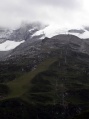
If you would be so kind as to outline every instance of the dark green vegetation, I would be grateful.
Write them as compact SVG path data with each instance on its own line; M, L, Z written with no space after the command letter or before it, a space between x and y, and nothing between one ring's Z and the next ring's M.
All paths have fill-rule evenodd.
M27 62L23 62L21 65L20 63L17 65L12 65L14 68L15 66L15 71L13 68L6 70L8 73L8 77L10 73L14 74L14 70L16 74L16 79L14 80L11 79L11 81L5 80L10 78L6 77L6 79L1 82L4 82L0 84L0 117L4 119L88 119L89 115L89 63L89 56L85 54L72 51L64 49L63 50L59 49L59 50L52 51L51 56L50 54L48 58L43 58L47 60L45 60L37 66L37 68L30 71L30 67L28 71L23 71L22 68L26 69L25 68ZM5 70L3 70L1 75L2 75L6 74ZM21 66L21 70L20 68L19 66ZM11 66L10 62L10 65L7 66Z
M34 59L30 59L30 62L28 58L27 60L24 56L24 60L23 57L20 57L21 59L15 58L17 59L14 59L15 60L14 63L12 58L11 60L5 61L1 61L0 64L0 83L6 82L16 79L16 78L21 76L22 74L30 71L33 66L32 63ZM18 59L18 61L16 60Z
M84 112L79 115L78 115L72 119L89 119L89 111L85 111L87 112Z
M0 98L4 98L3 97L8 95L10 92L9 87L8 86L4 84L0 84Z

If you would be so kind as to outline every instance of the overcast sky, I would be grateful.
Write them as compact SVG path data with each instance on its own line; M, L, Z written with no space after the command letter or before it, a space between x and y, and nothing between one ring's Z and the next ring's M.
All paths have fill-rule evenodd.
M62 27L75 27L84 26L88 25L89 27L89 0L0 0L0 26L8 27L6 26L14 27L18 25L23 21L27 21L29 22L36 21L40 21L49 24L54 23L52 24L57 24Z

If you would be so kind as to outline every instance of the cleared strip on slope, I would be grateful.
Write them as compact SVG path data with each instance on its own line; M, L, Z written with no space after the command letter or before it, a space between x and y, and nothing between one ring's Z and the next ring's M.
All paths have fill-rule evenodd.
M34 70L28 73L27 73L19 78L17 78L17 79L12 81L8 83L7 84L7 85L10 89L10 94L6 97L2 99L1 100L13 98L22 96L28 89L28 84L30 83L31 79L32 79L39 73L47 70L49 66L53 63L57 61L57 59L55 58L51 59L49 59L41 63L37 68L37 69Z

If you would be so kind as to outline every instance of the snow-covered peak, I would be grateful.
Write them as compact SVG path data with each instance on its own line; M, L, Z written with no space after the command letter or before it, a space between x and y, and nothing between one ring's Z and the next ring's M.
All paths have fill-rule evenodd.
M74 33L73 31L71 32L68 31L71 29L65 28L60 28L60 26L56 25L52 25L54 24L50 25L41 30L38 31L32 35L32 37L41 35L42 37L41 38L42 40L45 36L46 37L50 38L56 35L65 34L69 34L74 35L80 38L84 39L89 38L89 31L83 28L81 29L82 28L78 29L75 29ZM76 32L75 33L75 31L76 31ZM79 31L80 31L80 32L79 33Z
M42 39L44 37L49 37L50 38L61 33L63 33L63 31L66 32L66 28L65 30L60 29L60 27L56 25L50 25L48 26L43 29L38 31L34 34L33 33L32 38L34 36L43 35Z
M0 44L0 51L8 51L13 49L20 45L20 44L24 42L24 40L19 42L11 41L8 40L6 41L5 42Z

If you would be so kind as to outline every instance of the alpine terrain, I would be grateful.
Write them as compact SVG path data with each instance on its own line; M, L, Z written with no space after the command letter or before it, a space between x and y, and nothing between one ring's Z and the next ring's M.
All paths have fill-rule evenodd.
M0 28L0 118L3 119L88 119L89 117L89 27L76 28L72 29L62 28L56 25L44 25L40 23L33 23L29 24L25 23L20 25L20 27L16 29Z

